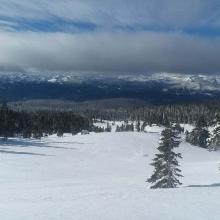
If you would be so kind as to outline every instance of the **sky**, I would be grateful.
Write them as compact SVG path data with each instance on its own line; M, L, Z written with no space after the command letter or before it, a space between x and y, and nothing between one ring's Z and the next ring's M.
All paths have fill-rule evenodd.
M112 73L150 73L157 72L211 74L220 74L220 0L115 0L0 0L0 71L28 71L32 70L43 71L83 72Z

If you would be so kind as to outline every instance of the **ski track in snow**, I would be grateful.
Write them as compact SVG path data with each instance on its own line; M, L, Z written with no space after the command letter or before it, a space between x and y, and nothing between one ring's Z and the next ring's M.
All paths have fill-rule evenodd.
M182 153L181 167L184 177L180 180L184 183L180 188L172 189L151 190L145 181L152 173L151 161L158 145L159 133L138 133L134 132L118 133L107 133L71 136L66 134L61 138L53 136L39 140L12 139L6 143L0 142L0 219L5 220L62 220L145 220L216 220L220 220L220 209L218 208L220 195L220 171L218 170L220 161L220 152L208 152L207 150L192 146L186 143L182 143L178 151Z

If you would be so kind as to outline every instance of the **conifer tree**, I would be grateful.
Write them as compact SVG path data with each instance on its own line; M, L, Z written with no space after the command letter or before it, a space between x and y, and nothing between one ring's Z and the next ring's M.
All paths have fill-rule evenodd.
M200 116L200 117L196 123L196 127L187 135L186 141L187 141L193 145L198 146L203 148L207 148L208 146L208 141L210 134L208 130L208 126L206 121L204 117L205 116Z
M143 132L144 131L146 126L147 126L147 122L145 121L144 121L141 127L141 131Z
M116 127L116 132L120 132L120 128L118 124Z
M212 135L210 135L210 138L208 140L208 147L210 151L214 150L214 151L220 148L220 118L218 115L216 119L216 124L213 131Z
M139 132L141 131L140 122L140 120L138 120L136 124L136 131Z
M6 139L7 141L8 137L13 136L13 125L11 120L12 118L12 113L9 109L6 102L3 102L0 110L0 116L1 114L0 121L0 133L3 137L5 141Z
M214 151L220 148L220 126L218 125L213 131L213 133L209 139L208 140L208 147L210 151L214 150Z
M110 124L108 123L107 122L107 127L105 128L105 132L111 132L112 130L112 128Z
M178 178L182 177L181 172L179 168L179 164L177 159L182 157L180 153L176 153L175 154L174 149L178 147L180 143L180 136L179 138L178 133L175 129L171 128L167 128L162 131L158 149L159 152L153 160L154 161L150 164L154 167L154 171L153 175L146 181L152 184L151 188L153 189L160 188L174 188L181 184L181 183Z

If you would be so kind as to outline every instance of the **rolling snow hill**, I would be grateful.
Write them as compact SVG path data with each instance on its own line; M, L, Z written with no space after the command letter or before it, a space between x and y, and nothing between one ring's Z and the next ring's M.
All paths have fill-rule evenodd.
M151 133L117 133L107 133L71 136L66 134L61 138L53 136L39 140L10 139L7 143L0 142L0 218L6 220L37 220L41 219L54 220L122 220L126 219L135 220L210 220L219 220L220 216L219 204L220 192L220 173L219 169L220 157L220 152L209 152L203 149L182 143L178 151L182 153L181 168L184 176L182 180L183 186L177 189L151 190L145 181L152 172L152 168L149 164L155 154L159 136L157 132Z

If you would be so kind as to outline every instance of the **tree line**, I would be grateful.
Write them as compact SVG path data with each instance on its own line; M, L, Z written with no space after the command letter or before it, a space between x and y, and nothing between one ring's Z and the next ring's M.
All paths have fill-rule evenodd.
M98 120L117 121L144 121L148 125L156 124L165 126L172 122L173 123L180 123L191 124L195 125L202 115L210 126L215 122L216 115L220 115L220 102L215 102L194 103L178 104L174 104L152 105L152 104L141 106L130 105L114 107L114 105L104 103L97 106L94 106L94 104L78 104L76 108L67 107L66 111L74 113L78 115L79 114L94 121ZM20 109L35 112L39 109L43 110L42 109L46 110L46 108L42 108L38 102L32 102L28 105L25 105L21 108L10 104L15 110ZM63 107L63 102L57 103L56 108L52 107L47 110L52 111L55 109L59 112L59 104L61 112L65 111ZM35 106L32 108L30 107Z
M0 108L0 136L6 139L10 137L36 138L40 138L44 136L55 134L61 136L65 133L70 133L75 134L84 129L91 129L91 125L90 120L85 117L76 114L71 112L66 112L44 111L29 112L21 111L15 111L9 108L5 101Z
M194 124L198 121L201 116L203 116L209 125L213 124L216 118L216 115L220 115L220 102L214 102L212 103L181 104L163 105L148 105L141 107L135 107L135 106L123 108L104 108L106 107L100 108L96 108L88 106L85 108L75 109L74 112L82 114L89 118L96 120L121 121L144 121L149 125L156 124L165 126L172 122L173 123L177 123Z

